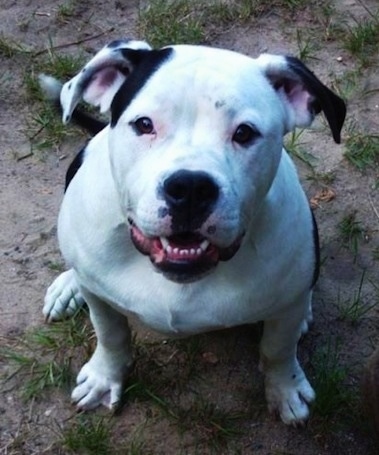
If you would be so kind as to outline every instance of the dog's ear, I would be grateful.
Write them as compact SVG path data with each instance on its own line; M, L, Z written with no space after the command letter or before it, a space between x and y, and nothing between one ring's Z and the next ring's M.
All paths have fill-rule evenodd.
M305 127L310 125L317 114L323 111L332 132L333 137L336 143L340 143L340 135L346 114L346 106L344 101L323 84L318 79L301 61L294 57L263 54L256 59L262 69L283 102L288 112L287 131L291 131L296 127Z
M76 76L63 85L60 96L60 99L63 111L63 122L66 123L70 120L71 115L81 98L87 102L95 106L99 106L101 112L105 112L109 110L111 104L114 96L134 67L145 53L150 51L151 47L145 42L141 41L129 41L120 40L112 42L100 50L83 68Z

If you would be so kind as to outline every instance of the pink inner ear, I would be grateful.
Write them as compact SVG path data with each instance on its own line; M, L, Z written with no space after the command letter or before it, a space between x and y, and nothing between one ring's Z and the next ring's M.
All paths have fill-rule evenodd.
M302 83L297 81L287 79L283 83L281 87L285 94L287 99L293 110L295 114L295 120L298 126L305 126L309 125L313 118L314 113L310 110L311 103L314 98L306 89Z
M109 88L114 84L119 75L119 71L114 67L106 67L95 73L87 87L85 91L85 100L90 103L95 105L99 105L101 103L101 99Z

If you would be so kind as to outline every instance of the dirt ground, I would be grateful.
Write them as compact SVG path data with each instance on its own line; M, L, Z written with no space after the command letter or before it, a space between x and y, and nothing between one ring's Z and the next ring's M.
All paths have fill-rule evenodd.
M159 400L134 399L126 405L119 415L111 418L111 449L107 452L87 448L69 449L62 436L78 417L71 408L68 390L49 390L30 400L23 399L20 394L25 376L18 376L14 366L5 356L0 357L0 365L3 380L0 405L0 454L69 453L180 454L209 453L275 455L373 455L379 452L360 402L360 384L363 366L379 342L379 290L378 286L379 222L378 171L372 166L360 171L346 159L344 143L351 132L351 125L371 133L379 131L379 97L378 54L370 66L358 72L358 82L348 96L348 118L341 145L335 144L320 120L311 131L301 136L301 145L313 156L312 168L301 160L295 159L309 199L319 196L322 189L332 190L335 197L320 201L315 211L320 233L323 264L314 299L315 324L300 345L299 354L311 383L320 379L320 372L345 371L335 389L328 391L326 402L347 390L352 402L341 399L329 413L322 406L316 407L306 428L288 428L268 414L263 399L263 380L257 369L259 327L243 327L172 344L135 325L141 346L139 363L151 362L151 357L143 348L151 344L164 364L157 372L168 383L154 394L169 402L175 398L178 409L190 409L193 414L193 423L186 426L156 405ZM63 190L65 171L84 139L66 141L42 157L32 149L27 136L27 127L39 106L27 100L24 83L25 73L33 70L24 55L7 56L2 51L0 81L0 341L3 346L16 346L26 333L43 326L42 306L45 290L57 274L57 264L62 264L56 237L56 221ZM2 36L35 51L46 49L50 44L63 47L56 51L74 54L80 50L89 56L107 42L122 37L139 37L138 13L141 6L138 1L105 1L71 2L75 7L75 15L59 22L56 15L63 0L1 0L0 29ZM343 38L326 40L317 35L319 25L309 6L286 12L274 6L260 16L222 26L212 26L207 44L224 47L255 56L262 52L299 54L298 29L305 36L311 36L315 47L307 64L325 83L335 88L337 80L357 68L357 63L343 45ZM238 429L218 445L207 444L217 430L195 414L193 404L201 396L212 408L238 418ZM370 16L367 7L374 13L378 10L378 1L335 0L332 20L334 24L347 26ZM350 247L341 230L341 222L352 216L360 230ZM186 380L188 353L192 348L195 373L181 388L176 383ZM333 364L329 358L320 362L320 354L332 346ZM130 438L138 433L138 444ZM358 313L346 312L352 306ZM106 416L101 410L96 415ZM325 175L334 176L327 181Z

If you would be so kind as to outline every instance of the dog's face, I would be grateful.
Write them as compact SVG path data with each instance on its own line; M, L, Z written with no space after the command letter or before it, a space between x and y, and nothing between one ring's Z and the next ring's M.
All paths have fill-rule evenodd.
M230 51L191 46L179 46L151 52L145 44L118 42L102 50L62 91L62 102L66 116L70 114L82 92L87 101L111 112L112 119L109 131L109 147L112 172L122 208L130 226L131 239L139 253L149 256L155 267L170 279L179 282L188 282L198 279L216 267L219 261L228 261L238 252L245 234L249 230L274 179L281 157L283 135L297 125L308 125L320 108L302 82L278 75L278 67L284 67L286 59L279 57L252 59Z
M220 260L230 260L237 251L250 222L250 215L259 210L259 204L270 187L280 159L284 119L284 111L268 81L254 67L254 61L237 54L232 54L237 60L229 67L222 52L211 52L200 47L193 55L179 52L155 72L138 92L109 132L111 162L114 177L131 230L133 242L141 253L149 255L154 265L171 279L185 281L196 279L215 267ZM255 71L255 85L248 83ZM256 95L260 91L266 92L265 98ZM267 110L268 115L260 115Z

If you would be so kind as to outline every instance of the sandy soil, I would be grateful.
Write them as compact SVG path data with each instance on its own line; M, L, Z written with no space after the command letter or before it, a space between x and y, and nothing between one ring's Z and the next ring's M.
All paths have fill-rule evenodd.
M56 240L56 223L66 168L80 146L81 139L69 141L41 158L39 154L30 154L31 147L26 135L27 126L37 106L28 102L23 84L24 73L31 70L24 55L7 56L0 54L1 67L0 82L0 278L0 339L3 346L14 345L25 332L44 324L41 310L45 290L56 275L56 264L62 264ZM300 356L311 381L316 375L314 356L318 350L338 341L338 364L349 372L339 387L357 392L361 380L362 368L379 341L379 316L377 306L361 316L355 323L341 316L341 306L346 307L358 293L360 281L365 270L360 298L363 306L378 302L378 267L379 219L378 174L373 168L361 173L344 158L344 145L335 145L319 121L313 130L301 136L308 152L315 157L314 170L319 173L334 173L334 180L326 185L336 194L334 199L321 203L316 212L321 238L323 263L321 276L315 291L315 324L300 346ZM366 455L378 453L359 404L338 409L327 419L314 413L306 429L288 428L268 415L264 405L262 379L257 368L257 342L260 328L241 328L198 338L201 347L196 353L195 365L203 381L191 380L181 400L190 402L194 396L191 387L216 406L234 413L243 411L247 415L240 423L241 434L232 438L228 448L218 448L216 453L317 455ZM68 53L83 52L89 54L110 40L127 36L138 36L137 23L139 5L137 1L120 2L90 1L81 6L75 2L75 17L59 22L56 17L61 1L23 0L2 0L0 12L1 34L34 50L46 49L50 36L55 46L88 39L79 46L66 46L60 51ZM70 453L57 442L60 438L57 428L63 431L74 416L67 391L50 392L31 402L20 399L20 384L15 376L3 385L0 406L0 454ZM309 8L288 16L274 9L263 17L227 27L212 36L211 44L237 50L254 56L265 51L297 55L296 27L305 33L317 26ZM211 448L203 444L204 435L189 430L180 435L172 421L158 413L153 403L135 400L113 419L113 443L123 448L134 428L147 428L143 435L145 449L138 453L169 454L211 453ZM360 127L377 133L379 127L379 80L376 62L360 75L359 84L350 96L348 122L355 120ZM320 43L309 64L315 73L328 84L355 67L356 63L338 39ZM343 244L338 226L342 219L353 212L363 230L356 255ZM369 17L359 0L336 1L335 22L353 23L352 14L356 18ZM185 360L174 346L162 344L158 354L167 360L167 378L173 382L179 368L185 369ZM297 159L299 171L310 199L325 187L324 182L308 179L312 173L309 167ZM14 371L14 366L0 357L3 379ZM154 341L154 335L137 327L140 341ZM368 0L364 3L375 11L378 2ZM151 359L143 352L141 362ZM168 399L168 389L161 394ZM349 132L345 129L342 136L346 138Z

